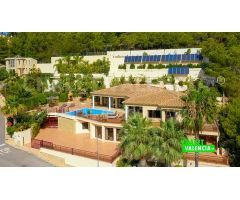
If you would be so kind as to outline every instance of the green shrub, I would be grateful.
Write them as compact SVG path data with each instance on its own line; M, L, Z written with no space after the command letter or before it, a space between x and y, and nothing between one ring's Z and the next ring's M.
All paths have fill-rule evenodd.
M17 123L14 125L15 129L15 131L23 131L29 128L30 128L30 122L24 122L22 123Z
M152 81L152 84L158 84L159 82L159 80L157 79L152 79L151 83Z
M122 157L121 156L117 162L116 161L116 166L119 167L131 167L132 166L130 162L126 159Z
M9 136L10 134L10 137L12 137L15 131L15 127L13 126L9 127L7 127L7 132Z
M121 76L119 82L122 84L126 83L126 80L124 76Z
M155 64L155 69L163 69L167 67L168 66L164 67L166 66L162 64L157 64L156 66Z
M122 64L118 66L118 69L126 69L126 64Z
M155 66L152 64L148 64L148 69L155 69Z
M48 104L47 103L47 98L45 94L41 93L39 94L38 95L38 100L40 105Z
M130 69L135 69L135 65L133 63L130 65Z
M9 76L9 75L6 69L4 68L0 68L0 81L2 81L8 78Z
M142 84L146 84L146 77L144 76L142 77L141 78L141 79L139 83Z
M135 78L131 75L130 74L128 81L129 83L133 84L137 83L136 82Z
M32 133L32 137L35 138L39 132L40 128L40 127L39 123L36 122L32 124L31 127Z
M62 102L67 102L68 100L68 94L66 93L63 93L59 94L59 101Z
M183 86L184 85L183 81L179 81L178 85L181 86Z
M118 78L116 77L114 77L111 81L110 85L111 87L115 86L120 85L120 82Z
M146 67L146 65L144 64L140 65L136 68L139 69L145 69Z

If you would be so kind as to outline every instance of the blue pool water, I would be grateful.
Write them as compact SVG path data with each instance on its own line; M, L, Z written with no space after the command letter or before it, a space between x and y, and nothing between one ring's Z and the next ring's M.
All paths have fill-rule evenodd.
M89 115L87 114L95 115L110 114L114 113L111 111L98 109L90 108L83 108L78 110L69 112L65 113L72 116L77 116L79 112L82 112L83 115Z

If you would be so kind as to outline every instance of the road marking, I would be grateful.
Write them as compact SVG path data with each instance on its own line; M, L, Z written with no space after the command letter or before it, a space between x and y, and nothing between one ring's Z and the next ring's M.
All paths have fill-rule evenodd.
M0 155L8 154L10 152L10 148L6 147L2 149L0 149Z

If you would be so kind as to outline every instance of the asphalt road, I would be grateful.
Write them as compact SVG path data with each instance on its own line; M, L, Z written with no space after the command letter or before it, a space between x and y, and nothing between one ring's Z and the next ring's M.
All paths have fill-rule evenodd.
M33 155L21 150L15 148L5 144L6 145L0 145L0 167L52 167L52 165L41 159Z

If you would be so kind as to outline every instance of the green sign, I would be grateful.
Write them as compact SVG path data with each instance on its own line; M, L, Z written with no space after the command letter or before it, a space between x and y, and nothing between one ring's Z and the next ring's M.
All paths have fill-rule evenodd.
M186 139L181 141L182 147L182 152L187 153L200 152L198 153L213 152L217 151L215 149L215 145L212 144L208 145L204 144L204 140L200 139L202 140L196 140L192 139L190 140Z

